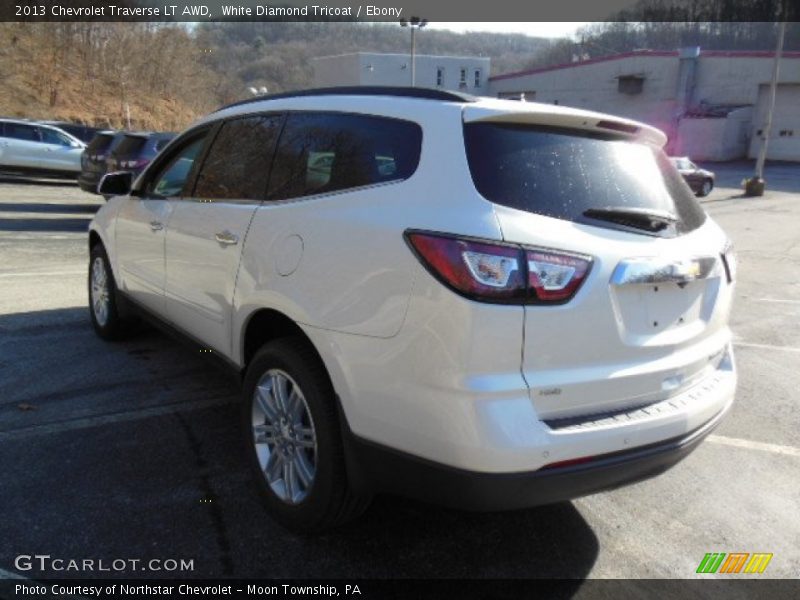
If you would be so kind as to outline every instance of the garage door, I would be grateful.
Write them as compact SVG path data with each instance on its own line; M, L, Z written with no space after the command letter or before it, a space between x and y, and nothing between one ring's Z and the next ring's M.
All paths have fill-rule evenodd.
M800 84L782 84L777 88L775 109L767 153L769 159L777 160L800 161ZM757 158L761 145L761 132L766 123L767 114L769 103L769 85L761 85L759 91L759 95L756 108L756 113L753 120L753 134L751 139L750 152L750 158Z

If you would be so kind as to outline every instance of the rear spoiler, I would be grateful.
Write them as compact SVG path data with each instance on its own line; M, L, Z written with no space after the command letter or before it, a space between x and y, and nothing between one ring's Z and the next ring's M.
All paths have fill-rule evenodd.
M468 105L463 108L462 115L464 123L477 122L491 122L539 125L608 133L613 133L662 148L667 143L667 137L661 130L642 123L606 114L546 104L493 99L479 102L475 105Z

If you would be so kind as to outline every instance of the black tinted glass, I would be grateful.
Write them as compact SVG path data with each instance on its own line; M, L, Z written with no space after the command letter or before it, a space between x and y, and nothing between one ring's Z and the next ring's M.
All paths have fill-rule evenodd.
M203 148L205 140L205 132L198 137L194 138L181 148L153 180L151 190L152 194L159 197L173 197L181 195L192 171L192 166Z
M290 115L280 141L270 182L269 198L277 200L335 191L389 181L405 179L411 176L418 166L422 136L421 128L416 123L381 117L328 113L299 113Z
M115 147L112 153L115 156L135 156L142 150L147 140L147 138L140 136L125 136L121 142Z
M200 170L194 193L197 198L264 200L272 156L280 129L283 116L269 115L258 115L225 122L214 141Z
M86 150L90 153L101 153L107 151L114 137L114 134L98 134L93 137Z
M50 144L55 144L63 146L70 146L71 142L70 138L62 133L46 128L40 128L40 132L43 142Z
M160 151L169 144L169 143L173 138L169 137L171 138L161 138L157 139L155 145L155 149L157 152Z
M29 125L14 123L7 123L5 125L5 137L30 141L41 141L35 127Z
M661 151L642 144L604 136L593 136L580 132L512 124L474 123L465 125L465 140L470 169L476 187L483 196L494 203L546 216L573 221L589 222L593 225L610 226L614 224L586 220L584 213L590 209L614 208L665 211L678 216L677 232L689 231L698 227L705 221L705 213L670 161Z

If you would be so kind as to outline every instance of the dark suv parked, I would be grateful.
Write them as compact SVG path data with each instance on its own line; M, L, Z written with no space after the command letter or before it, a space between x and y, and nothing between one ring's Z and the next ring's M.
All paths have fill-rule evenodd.
M79 186L86 192L97 193L97 186L101 178L106 172L106 162L109 154L125 137L125 133L108 130L97 133L84 151L81 157L81 173L78 179Z
M175 133L128 132L124 134L123 138L111 151L106 161L107 172L124 171L131 171L136 177L164 147L175 137Z

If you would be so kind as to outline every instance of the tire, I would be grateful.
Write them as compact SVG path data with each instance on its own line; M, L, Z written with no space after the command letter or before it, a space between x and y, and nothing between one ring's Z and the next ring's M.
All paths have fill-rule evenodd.
M696 195L699 197L705 197L709 195L713 188L713 181L709 179L704 179L701 186Z
M343 524L361 514L369 504L370 497L354 492L348 480L335 394L323 364L308 343L298 338L284 338L266 344L258 351L248 367L244 383L242 410L242 434L248 461L268 511L274 520L290 530L306 533L317 533Z
M129 331L130 322L121 316L121 311L118 303L117 288L109 262L107 254L102 244L99 243L92 247L90 255L88 279L89 307L90 318L95 331L100 337L106 340L115 340L122 339Z

